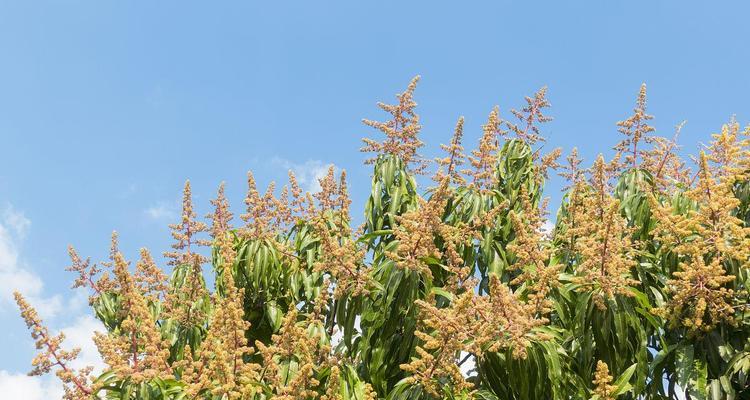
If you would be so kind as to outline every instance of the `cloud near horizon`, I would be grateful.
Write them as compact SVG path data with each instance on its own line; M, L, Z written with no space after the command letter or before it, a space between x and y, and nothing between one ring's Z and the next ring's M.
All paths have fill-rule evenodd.
M15 302L13 298L14 291L18 291L22 294L35 306L42 317L47 318L53 317L62 309L62 301L60 296L43 296L44 283L40 277L25 264L20 256L20 246L31 228L31 221L21 212L14 209L12 205L7 205L0 219L0 312L9 309L15 309Z
M22 260L20 249L22 242L30 230L31 222L23 213L14 209L12 205L8 205L1 215L0 222L0 312L16 312L16 306L13 297L13 291L20 291L38 312L43 319L52 320L65 308L67 318L63 323L68 324L59 330L65 334L63 345L66 349L81 348L80 356L69 364L73 368L94 367L95 373L99 373L105 368L92 338L95 331L105 331L104 325L89 314L80 314L87 302L86 290L79 289L74 291L67 301L63 301L60 295L46 296L44 292L44 284L40 276L33 272ZM7 366L0 366L0 392L4 398L35 400L62 398L63 390L60 380L53 374L42 376L29 376L22 372L6 370ZM30 352L29 363L33 356Z

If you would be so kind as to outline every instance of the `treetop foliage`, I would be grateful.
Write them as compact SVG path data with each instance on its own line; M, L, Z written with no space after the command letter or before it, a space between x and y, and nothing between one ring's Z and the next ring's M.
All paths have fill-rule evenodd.
M69 367L79 351L62 349L63 334L52 335L20 293L15 297L39 350L31 374L56 373L66 386L65 398L250 400L499 399L676 399L685 394L692 399L750 399L750 317L747 312L750 246L750 130L730 119L693 160L682 160L676 140L655 135L647 110L645 85L640 88L633 114L616 125L623 136L610 160L601 155L586 165L575 148L563 160L560 148L543 153L543 130L550 104L544 87L505 119L496 107L490 112L477 147L466 153L463 142L464 118L460 118L442 156L432 161L421 156L420 123L414 98L418 76L392 104L378 103L389 119L363 122L381 132L381 139L364 139L363 151L371 153L372 182L362 227L352 227L346 174L329 169L316 193L304 193L291 171L288 184L278 191L273 183L262 193L249 171L244 211L237 226L221 183L206 224L194 212L189 181L185 185L181 218L171 229L175 243L166 255L171 271L163 270L145 248L133 265L119 250L115 233L108 261L93 263L69 248L75 286L89 289L91 310L107 329L93 337L107 368L98 375ZM567 180L564 197L551 230L543 187L552 172ZM415 175L430 173L432 187L420 190ZM213 289L208 287L203 273L207 265L216 278Z

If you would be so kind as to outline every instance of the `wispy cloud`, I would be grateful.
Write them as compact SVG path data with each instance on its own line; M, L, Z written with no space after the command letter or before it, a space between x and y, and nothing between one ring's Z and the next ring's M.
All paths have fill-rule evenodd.
M173 220L177 217L178 211L177 203L159 202L154 205L149 207L144 211L147 216L152 219L161 221L166 220Z
M272 164L286 171L291 170L295 175L301 187L305 190L314 193L320 191L320 187L319 180L325 177L331 165L336 169L337 173L339 169L332 163L326 163L320 160L308 160L302 163L296 163L289 160L278 157L274 157L271 161Z
M20 245L25 238L31 226L31 221L21 212L15 210L12 206L8 206L3 212L0 221L0 309L10 306L14 308L13 291L19 291L31 301L43 317L52 317L62 308L62 302L59 296L46 297L42 295L44 286L41 278L26 266L20 257L19 251Z
M4 224L12 230L13 230L16 235L23 239L26 235L31 225L31 221L25 217L24 213L16 210L14 208L12 205L8 204L2 214L2 220Z
M118 195L119 198L124 199L130 198L132 196L138 192L138 185L135 183L132 183L125 185Z

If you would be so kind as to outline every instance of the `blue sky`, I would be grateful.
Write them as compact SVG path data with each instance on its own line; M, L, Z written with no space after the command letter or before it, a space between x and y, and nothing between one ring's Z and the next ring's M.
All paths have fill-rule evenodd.
M67 290L73 276L66 272L68 243L97 260L106 256L110 231L119 230L123 250L133 258L141 245L159 254L170 245L166 225L174 219L181 185L190 178L200 214L208 212L208 202L220 181L225 180L235 207L242 204L245 171L252 168L261 184L284 180L287 168L302 172L309 186L315 173L330 163L348 171L355 203L363 203L369 183L369 168L361 164L360 137L376 134L361 124L361 118L382 118L374 103L392 99L416 73L423 76L416 95L424 128L425 154L436 155L437 145L448 140L458 116L466 116L467 148L476 140L485 117L496 103L504 115L542 85L548 85L554 121L546 127L550 147L578 148L589 161L599 152L607 152L618 139L614 123L630 114L640 82L648 83L650 111L660 134L671 135L673 125L687 119L681 141L690 152L735 113L742 125L750 121L750 51L746 21L750 6L747 2L651 1L335 2L209 2L20 1L0 3L0 139L0 317L0 387L27 370L34 350L14 306L8 302L11 284L22 285L46 309L53 328L71 327L75 343L85 343L88 329L96 325L85 316L85 299ZM550 183L554 212L559 184Z

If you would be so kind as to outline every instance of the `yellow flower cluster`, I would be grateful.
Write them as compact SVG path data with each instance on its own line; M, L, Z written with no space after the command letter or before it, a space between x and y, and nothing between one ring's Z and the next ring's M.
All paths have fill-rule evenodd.
M620 202L612 196L609 183L614 164L605 162L600 154L591 169L591 175L587 185L582 179L572 183L567 219L568 228L564 234L566 241L572 244L572 249L579 259L576 268L576 280L580 285L579 290L594 292L593 300L599 309L606 309L606 302L616 295L633 296L628 287L638 283L630 275L630 270L635 264L635 245L631 239L631 230L620 213Z
M502 121L499 116L499 108L495 107L491 112L486 123L482 126L483 132L477 149L473 150L468 158L470 164L472 168L463 171L472 178L471 186L482 191L487 191L496 186L497 180L496 172L497 152L500 146L500 140L504 137L506 133L500 129Z
M616 398L615 394L617 387L612 384L613 379L609 372L608 366L604 361L598 360L596 369L593 381L594 387L593 393L598 396L598 400L615 400Z
M521 202L521 212L511 211L510 218L516 238L506 248L515 255L515 261L510 269L522 272L510 283L514 285L526 284L528 292L527 297L529 302L534 305L534 309L537 315L544 315L551 311L552 302L549 297L550 290L559 285L558 276L564 264L550 264L553 249L545 241L543 229L545 221L543 212L547 205L543 203L541 208L534 207L526 190L522 189L519 195Z
M195 220L196 214L193 208L190 182L186 181L184 188L183 195L181 222L178 224L170 224L172 230L171 234L176 241L172 246L174 251L164 252L165 257L170 258L169 265L192 265L205 263L207 260L204 256L194 252L194 246L206 246L210 244L207 240L197 238L199 234L207 231L207 227L205 223Z
M521 124L520 126L509 121L505 122L510 131L514 132L519 138L531 146L538 142L542 142L546 139L540 134L539 128L537 124L549 122L552 118L544 115L542 111L546 108L552 106L546 97L547 87L540 88L532 97L524 97L527 105L520 110L511 109L511 113L518 119Z
M115 253L113 270L116 282L115 291L118 295L121 306L118 313L121 320L117 334L107 334L96 332L94 341L105 363L116 373L123 376L130 376L134 382L139 382L157 377L167 378L172 376L172 369L168 362L169 354L169 343L164 340L156 324L156 320L149 307L147 298L130 272L128 263L120 253Z
M642 83L633 113L630 117L617 123L618 129L625 137L622 141L615 146L615 150L621 154L625 153L625 164L629 165L633 167L637 166L639 161L639 153L644 151L638 147L642 141L647 144L653 143L654 138L648 134L655 130L653 126L648 125L648 121L654 117L646 113L646 85Z
M35 341L36 348L41 351L32 361L33 370L28 375L42 375L48 373L54 368L58 368L56 374L64 384L65 395L63 400L76 400L90 397L93 392L93 386L90 381L90 375L93 369L89 367L76 371L70 367L70 362L76 358L81 349L75 349L69 351L62 349L61 345L65 337L63 333L53 336L43 324L36 310L32 308L19 292L15 292L14 297L23 318L31 332L31 336Z
M365 124L381 131L387 138L382 142L378 142L371 139L363 139L365 144L360 151L392 155L401 159L404 163L412 168L413 172L421 173L427 165L417 152L424 144L418 137L421 127L419 123L419 117L415 112L416 103L413 99L413 94L420 77L416 76L411 81L406 90L402 93L397 95L398 103L394 105L378 103L378 107L391 115L392 119L386 122L381 122L364 119ZM366 161L366 163L374 163L375 157Z
M685 195L698 206L685 214L673 213L668 205L661 206L652 198L657 223L657 239L670 246L680 258L679 268L668 283L672 295L666 307L655 311L669 319L673 325L682 325L694 334L713 330L721 322L734 323L734 291L726 285L736 278L725 270L731 262L739 263L740 268L747 268L750 261L750 229L735 213L740 201L732 193L736 182L746 179L750 157L747 129L741 136L738 125L733 122L723 127L721 133L715 135L707 153L701 152L698 162L697 182Z
M514 358L525 358L528 346L533 338L543 339L545 335L535 332L535 328L544 324L546 320L536 317L536 305L523 300L496 277L491 276L488 296L479 296L471 289L476 282L468 281L465 286L467 290L454 298L449 307L439 308L427 301L417 300L417 304L421 311L420 321L423 326L415 334L423 343L416 348L416 356L410 363L401 365L401 369L410 373L408 381L419 384L430 394L439 397L441 378L451 382L451 389L455 395L472 387L463 377L456 360L463 350L480 358L485 354L510 349Z

